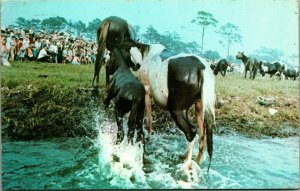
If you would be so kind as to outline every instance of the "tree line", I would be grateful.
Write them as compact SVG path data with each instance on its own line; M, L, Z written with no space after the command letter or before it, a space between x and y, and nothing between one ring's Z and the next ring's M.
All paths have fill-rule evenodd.
M87 24L79 20L79 21L66 20L65 18L59 16L46 18L42 20L38 19L26 19L23 17L18 17L14 25L10 25L10 27L17 27L25 29L28 29L34 26L34 30L37 31L44 29L48 32L57 31L68 30L71 34L76 35L82 35L91 40L96 39L97 31L102 22L102 20L98 18L94 19ZM182 41L181 37L178 33L174 32L165 32L164 34L160 34L152 25L148 26L145 33L140 34L140 26L138 25L133 26L135 33L136 31L137 38L146 43L159 43L164 45L168 49L175 52L184 52L198 54L200 53L198 44L195 42L189 42L187 43Z
M211 13L203 11L199 11L191 22L200 26L201 42L199 47L198 42L184 42L179 34L173 30L173 32L167 31L162 34L155 29L152 25L148 26L145 33L140 33L140 26L138 25L132 26L138 39L143 42L151 44L152 43L159 43L164 45L168 49L175 52L183 52L197 54L209 59L215 60L221 58L219 52L215 50L208 50L204 51L204 44L205 32L209 27L214 28L218 26L218 21ZM34 27L35 31L38 31L44 29L49 32L54 30L57 31L67 30L72 34L77 36L82 35L91 40L96 40L97 30L103 20L96 18L89 22L87 24L81 21L66 20L64 17L57 16L43 19L44 20L36 19L26 19L23 17L18 17L15 22L15 25L10 25L10 27L17 27L27 29ZM242 38L239 27L231 23L227 23L220 26L215 32L222 37L219 43L228 50L226 59L233 62L237 61L230 53L230 47L235 43L242 43ZM277 49L269 48L262 46L255 50L250 56L254 56L258 59L271 62L275 60L280 60L284 55L283 51ZM293 64L299 55L292 55L287 58L293 60Z

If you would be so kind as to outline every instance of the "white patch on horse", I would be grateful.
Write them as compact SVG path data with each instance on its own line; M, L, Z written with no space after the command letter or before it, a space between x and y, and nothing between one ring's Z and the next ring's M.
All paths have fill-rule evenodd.
M262 66L264 72L268 72L268 67L263 65Z
M155 101L160 107L165 108L167 107L168 95L169 93L167 84L168 64L168 60L162 61L159 55L165 48L165 47L159 44L152 44L154 45L150 45L150 48L148 54L144 59L142 64L140 65L148 65L146 66L145 66L145 70L148 77L148 81L154 82L150 84L150 89L151 93L154 98Z

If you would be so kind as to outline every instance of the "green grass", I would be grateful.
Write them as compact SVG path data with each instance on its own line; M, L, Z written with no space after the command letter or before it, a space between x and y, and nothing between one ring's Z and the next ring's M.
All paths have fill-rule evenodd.
M14 62L11 67L2 67L2 84L10 88L20 85L46 84L51 85L55 85L59 87L65 88L88 87L92 86L93 73L94 69L93 65L76 65L66 64L68 65L58 64L43 63L27 62L23 63L19 62ZM39 75L47 75L47 78L39 77Z
M98 109L99 104L92 99L91 92L78 91L78 88L84 87L85 88L92 87L93 71L93 65L65 65L59 64L20 62L14 62L11 67L1 67L1 103L2 133L4 137L19 139L29 139L53 137L72 136L81 136L86 135L95 136L95 132L92 128L95 124L93 112Z
M264 78L260 75L255 78L255 80L250 80L249 78L245 79L243 74L228 74L225 78L220 75L216 76L216 89L217 95L223 96L230 96L253 97L261 96L266 97L273 96L288 97L297 98L299 91L298 87L299 83L298 79L295 81L282 79L280 80L276 77L270 78L269 75L265 76Z
M23 63L19 62L14 62L11 67L5 67L1 66L1 100L2 111L1 115L2 121L2 132L8 137L29 139L56 136L79 136L87 134L86 128L91 132L94 131L90 127L95 125L93 113L101 108L102 102L105 95L105 91L100 92L100 99L97 101L91 97L91 92L78 91L78 88L92 88L92 84L94 69L94 65L68 65L56 64L27 62ZM243 74L228 74L225 78L220 75L216 76L216 93L218 102L221 107L216 108L216 132L220 133L221 129L235 130L247 136L259 136L264 135L277 136L281 137L295 135L298 131L299 123L298 78L296 81L288 80L280 80L276 77L270 78L267 76L263 78L259 75L254 80L244 79ZM154 105L154 130L159 128L169 126L165 124L173 123L168 113L161 110ZM100 88L103 90L105 85L104 67L102 68L100 76ZM259 97L268 100L272 100L269 105L261 105L258 101ZM269 114L269 108L273 108L279 111L273 116ZM294 131L285 132L286 127L290 127ZM193 114L194 110L189 110Z
M218 99L222 101L225 105L216 110L216 118L218 125L232 128L246 135L257 136L265 135L278 136L288 136L297 134L299 125L299 96L299 83L298 79L295 81L282 79L280 80L276 77L270 78L269 75L263 78L260 74L255 80L245 79L242 74L228 74L225 78L221 76L216 76L216 92ZM258 101L260 98L264 100L271 100L269 105L261 105ZM269 112L270 107L279 111L275 115L271 115ZM285 129L291 127L293 132L286 133Z

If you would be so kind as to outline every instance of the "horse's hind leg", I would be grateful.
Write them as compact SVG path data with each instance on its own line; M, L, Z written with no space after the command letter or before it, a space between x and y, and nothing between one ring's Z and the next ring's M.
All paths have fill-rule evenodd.
M195 104L196 116L196 117L199 130L199 150L197 158L198 163L199 161L200 163L203 155L203 151L205 146L205 134L203 126L203 111L202 100L200 99L199 98Z
M188 146L185 159L187 163L186 163L189 169L193 166L190 165L192 165L191 160L192 162L192 155L194 144L194 138L196 134L196 130L195 129L189 122L185 115L184 110L178 111L169 110L170 113L176 124L184 133L189 143L188 142Z

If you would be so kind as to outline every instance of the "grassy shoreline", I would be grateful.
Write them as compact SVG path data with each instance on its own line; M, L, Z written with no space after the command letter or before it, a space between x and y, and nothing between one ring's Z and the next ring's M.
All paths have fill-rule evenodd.
M87 136L92 137L96 136L95 127L95 115L99 110L103 111L102 101L105 95L104 90L100 94L100 99L94 99L90 91L82 91L92 86L93 70L93 65L68 65L41 63L26 63L14 62L11 67L1 67L1 101L2 137L16 139L37 139L55 137L62 137ZM224 78L219 75L216 78L217 110L216 108L216 127L215 132L219 134L230 132L236 132L249 137L259 137L263 136L284 137L298 135L299 129L299 114L298 87L299 81L283 80L280 81L276 78L263 77L258 76L254 81L249 79L244 79L242 74L229 74ZM172 128L175 126L168 113L154 106L154 130L159 131L164 127ZM102 69L101 74L101 89L103 90L104 86L104 72ZM269 109L274 109L279 111L273 115L269 114ZM194 109L190 109L191 114Z

